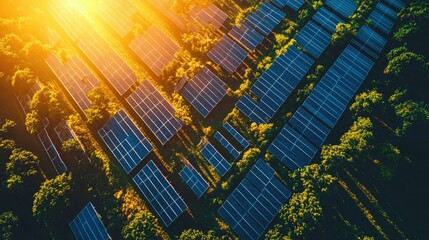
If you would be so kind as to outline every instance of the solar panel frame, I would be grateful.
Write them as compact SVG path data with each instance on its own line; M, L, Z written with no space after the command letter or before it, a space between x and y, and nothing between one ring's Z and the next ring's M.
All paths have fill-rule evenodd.
M155 164L151 159L133 178L133 180L139 189L156 212L158 216L167 227L171 225L184 211L188 208L186 204L177 192Z
M58 124L54 129L54 130L58 137L61 141L62 142L64 142L70 139L74 139L75 138L71 130L67 124L65 120L63 120L58 123Z
M304 5L305 1L303 0L272 0L272 1L277 7L282 8L286 6L290 7L290 8L296 12Z
M196 169L189 163L187 163L183 169L179 172L179 174L187 185L188 185L198 198L199 198L206 192L209 187L208 183Z
M227 93L227 87L225 83L211 71L206 67L199 71L179 92L205 119L209 114L219 103Z
M126 37L134 28L134 22L132 18L138 11L135 5L131 1L127 0L118 1L114 0L104 0L99 2L97 6L97 12L102 19L110 26L114 29L117 34L122 38Z
M405 7L405 2L404 2L400 0L385 0L386 4L387 3L394 8L395 8L396 11L399 11Z
M123 110L121 110L110 119L106 123L98 132L99 135L118 161L126 173L129 174L153 149L151 144Z
M44 128L42 129L38 135L38 137L43 147L46 152L49 159L54 167L55 170L58 175L63 173L67 171L68 170L59 153L48 133L46 129L46 128L49 124L49 121L46 117L43 121Z
M250 143L234 128L229 122L225 122L223 125L223 128L235 139L241 144L244 149L247 149L250 145Z
M70 227L74 235L77 240L100 239L106 240L111 239L106 229L98 215L94 207L90 201L78 214L69 224L69 228Z
M358 46L357 49L365 52L371 56L375 59L377 59L382 50L388 41L382 36L367 25L363 25L357 33L356 35L356 39L352 40L353 43ZM358 40L363 44L358 44L357 41Z
M248 49L252 51L256 49L259 44L264 40L264 36L259 33L258 31L247 24L243 22L238 26L239 25L237 25L232 28L229 32L228 34L234 39L238 42L239 42Z
M259 239L277 214L280 209L290 197L292 193L276 178L274 170L263 161L265 160L259 159L236 188L224 202L218 210L220 216L238 236L241 239Z
M41 85L37 82L35 82L28 92L25 94L17 95L17 98L20 105L25 115L26 114L30 112L30 110L29 103L35 94L35 93L41 89Z
M189 16L195 21L199 24L205 27L209 25L211 25L218 29L221 27L228 17L228 15L215 5L213 3L209 3L208 5L201 8L201 7L196 6L190 11Z
M222 177L224 176L231 167L231 166L227 160L221 155L211 143L207 141L200 151L201 155L212 165L218 174Z
M223 135L218 131L214 134L215 139L219 141L218 142L222 144L227 151L233 156L235 160L239 157L240 153Z
M226 71L230 74L234 73L242 63L249 53L244 49L237 43L232 40L228 35L224 35L217 44L213 46L211 50L206 55L216 64L222 67Z
M313 15L312 20L320 24L321 25L332 34L336 32L336 27L339 23L344 22L344 21L333 12L329 10L329 9L325 7L322 7Z
M388 7L381 3L378 3L375 8L370 14L369 19L374 27L378 29L385 34L389 34L393 27L396 19L392 19L392 11L393 13L395 12Z
M71 39L75 42L79 41L79 37L87 31L88 22L85 20L84 16L71 5L63 2L59 3L59 2L52 1L50 5L50 12L53 16L56 21ZM63 5L67 4L68 6Z
M324 3L328 6L333 10L346 19L350 17L356 10L358 8L358 4L352 0L329 0Z
M314 22L310 19L301 30L295 37L295 39L300 46L308 52L312 56L317 60L326 49L329 45L332 39L332 34L331 34L320 27Z
M263 35L266 36L282 21L286 14L282 12L271 4L265 1L257 10L249 14L243 21L258 31Z
M175 53L179 51L179 46L166 34L160 29L153 25L147 29L143 35L138 35L130 42L129 46L131 49L158 77L162 75L164 66L165 67L174 59Z

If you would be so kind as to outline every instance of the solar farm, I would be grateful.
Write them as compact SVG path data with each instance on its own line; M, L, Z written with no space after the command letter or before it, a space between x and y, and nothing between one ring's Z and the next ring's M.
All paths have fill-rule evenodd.
M290 199L308 186L295 180L307 174L296 171L321 162L321 148L338 140L338 129L343 129L344 115L351 115L348 109L383 56L399 19L398 12L408 4L399 0L382 0L374 3L366 18L344 43L333 43L338 34L338 24L355 21L354 16L362 10L355 0L327 0L313 5L305 0L283 0L261 1L257 5L239 1L235 4L203 3L193 3L188 8L178 9L174 0L124 1L100 0L86 12L69 2L49 4L49 18L53 19L46 36L53 50L42 60L53 80L48 84L36 82L26 93L15 94L25 115L33 112L32 99L41 89L56 88L71 110L67 118L62 116L51 122L46 117L37 137L56 175L73 172L76 168L61 144L77 141L88 159L96 155L98 159L87 166L97 165L111 177L120 176L117 181L109 179L116 201L123 205L112 210L95 200L98 192L89 192L81 199L88 204L71 219L67 217L69 230L76 239L109 239L123 237L125 229L110 219L110 214L124 214L123 221L129 224L137 211L150 211L165 236L179 238L181 232L191 228L208 230L227 239L269 239L271 230L278 226L282 208L290 203ZM205 40L207 28L215 32L216 41Z

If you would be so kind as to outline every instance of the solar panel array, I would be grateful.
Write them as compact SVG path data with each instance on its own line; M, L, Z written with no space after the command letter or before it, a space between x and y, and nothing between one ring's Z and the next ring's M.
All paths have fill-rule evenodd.
M104 0L99 2L97 6L97 12L105 22L107 22L116 32L119 36L123 38L131 32L134 27L133 16L137 13L137 9L131 1L127 0L118 1L114 0Z
M189 13L189 15L192 19L198 23L203 26L206 26L211 25L219 29L223 24L228 17L228 15L212 3L209 3L208 5L201 8L197 6L192 9Z
M331 8L333 10L339 14L343 17L347 19L349 17L355 12L358 7L358 4L353 0L328 0L325 4Z
M239 42L248 49L251 50L255 50L259 44L263 41L264 37L257 31L253 28L247 24L243 22L238 26L234 26L230 31L228 34L237 41Z
M72 97L82 111L84 111L90 107L91 103L87 96L90 91L94 88L100 84L97 79L91 71L86 65L80 58L78 55L74 56L64 64L58 58L55 54L50 54L45 60L48 65L60 81L63 86Z
M97 240L106 240L111 239L107 232L107 231L91 202L89 202L69 224L70 227L74 235L77 240L90 240L88 239Z
M216 140L218 140L232 156L236 159L239 157L240 153L223 135L219 132L217 131L214 136Z
M374 62L364 55L351 45L348 45L328 71L312 91L301 107L284 127L269 147L269 151L273 154L292 170L303 167L310 162L327 137L330 131L335 125L347 107L348 103L353 97L372 67Z
M173 5L173 0L148 0L149 4L150 3L167 18L182 30L186 30L187 28L185 19L183 17L176 13L171 10L171 6Z
M143 35L137 35L132 42L128 45L150 69L158 76L162 75L163 68L169 64L174 58L175 53L179 50L179 46L166 34L161 30L155 26L151 25Z
M35 94L35 93L41 89L41 87L38 82L35 82L29 91L25 94L18 95L17 98L22 108L24 113L26 114L30 112L29 103Z
M218 210L220 216L238 236L241 239L259 239L277 214L280 209L291 196L291 191L284 186L275 176L275 172L263 159L259 159L245 177Z
M54 129L58 137L61 141L62 142L64 142L70 139L73 139L74 137L74 136L70 129L65 120L63 120L58 123L58 124Z
M247 51L229 37L225 34L219 41L206 55L216 64L220 66L230 74L233 74L241 64L248 54Z
M179 174L186 183L196 195L198 199L199 198L206 192L209 187L208 183L194 167L189 163L187 163L185 167L179 172Z
M357 32L356 37L356 39L353 39L352 42L353 44L357 49L366 53L374 59L377 59L382 50L387 42L386 39L376 32L371 28L367 25L365 25L361 27L361 29Z
M120 164L127 173L130 173L153 149L152 145L149 142L127 115L124 110L121 110L111 118L98 132L98 133L110 150L118 160Z
M53 165L57 174L61 174L67 171L67 168L60 156L47 131L46 128L49 124L49 121L46 117L43 121L43 123L44 127L38 135L38 137L41 143L47 154L49 159Z
M210 142L206 142L204 147L200 151L202 155L215 169L218 174L222 177L226 174L226 173L231 167L231 166L227 160L218 152Z
M395 8L396 11L400 11L401 9L405 7L405 3L403 1L399 0L385 0L385 2L386 2L391 6L394 8Z
M61 38L58 33L54 30L50 28L47 28L46 31L47 38L48 42L51 46L55 46L61 39Z
M332 34L336 32L336 27L338 23L343 22L341 18L336 15L335 13L324 7L322 7L313 15L312 20L318 23L322 26Z
M280 8L282 8L286 6L290 7L292 9L296 12L300 9L305 2L304 0L273 0L272 2L277 6Z
M251 13L244 19L244 23L246 23L257 30L266 37L283 19L287 15L281 11L277 8L268 2L264 2L256 11Z
M371 13L369 17L369 19L374 27L386 34L390 33L397 18L397 13L393 10L385 5L383 3L379 2Z
M51 1L51 13L57 22L61 27L74 42L77 42L80 36L85 33L88 27L88 23L89 22L85 21L83 14L76 10L71 1L68 3L64 1Z
M257 123L268 123L275 113L276 113L310 68L314 62L312 59L294 46L291 46L285 54L279 56L274 62L269 69L265 71L257 81L253 85L250 90L260 101L254 101L250 95L244 94L237 103L236 106L239 110L253 121Z
M329 45L332 39L332 34L331 34L319 26L314 22L310 19L296 36L295 39L300 46L308 52L312 56L316 59L320 57L320 56L325 50Z
M206 67L205 67L195 75L182 89L180 93L187 101L191 103L196 110L204 117L206 117L222 99L226 95L227 87L222 80Z
M244 149L247 149L250 145L250 143L234 128L229 122L225 122L223 126L225 130L241 144Z
M104 76L113 86L118 93L122 95L137 81L137 77L134 72L129 66L105 41L101 36L95 33L85 34L81 36L77 45L85 54Z
M133 179L136 184L140 190L149 202L152 207L156 212L166 226L170 226L187 208L186 204L159 169L151 159Z
M175 110L172 106L152 84L149 80L145 80L126 100L128 102L163 145L176 134L178 130L183 126L182 122L174 116Z

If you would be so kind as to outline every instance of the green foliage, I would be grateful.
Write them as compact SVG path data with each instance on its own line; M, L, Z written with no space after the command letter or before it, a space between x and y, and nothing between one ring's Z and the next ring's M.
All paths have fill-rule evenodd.
M61 147L62 151L66 153L70 153L76 156L83 154L83 149L82 149L80 144L76 139L72 138L73 139L67 139L67 140L63 142Z
M364 162L370 160L370 149L372 151L374 142L373 125L370 119L366 118L358 117L349 130L340 138L341 144L344 148L346 156L348 161L353 162Z
M32 210L33 215L38 221L47 223L48 227L53 227L64 218L64 212L71 204L71 198L73 195L73 186L71 174L64 173L57 176L53 179L45 181L41 186L39 190L34 194L34 198Z
M219 40L220 39L217 34L217 30L214 26L210 25L209 26L200 28L200 30L196 32L191 32L182 34L182 39L185 44L186 49L190 49L199 56L204 56Z
M428 65L423 55L417 54L408 50L407 46L402 46L392 50L387 54L388 64L384 70L384 73L390 75L397 77L403 77L405 80L411 76L420 76L427 73Z
M123 237L127 240L144 239L159 239L161 235L162 229L158 223L158 219L154 216L148 211L143 210L136 214L132 220L128 224L123 227L122 233Z
M332 45L337 46L343 45L349 41L354 35L355 34L353 29L350 23L338 23L336 27L336 31L332 36Z
M176 86L179 81L185 76L186 81L190 79L203 68L203 64L198 60L191 55L188 51L182 49L175 53L174 59L165 67L164 67L162 76L163 80L170 83L171 85Z
M27 131L31 134L38 134L43 128L43 124L41 120L41 117L38 112L39 111L33 110L32 111L26 114L25 124L26 126Z
M215 232L211 230L206 234L200 230L194 229L188 229L183 231L178 239L181 240L218 240L222 239L218 237L215 235Z
M253 122L250 127L250 130L253 136L254 141L258 143L260 147L261 146L264 145L269 142L272 138L273 130L273 123L264 124L266 123L257 124Z
M383 143L379 146L377 146L376 150L376 154L377 158L374 162L380 166L380 175L383 180L388 181L386 182L391 181L394 177L399 163L402 158L402 156L399 149L390 143Z
M202 0L198 1L188 0L174 0L172 3L171 8L174 12L178 13L181 15L186 17L193 8L197 6L204 6L211 2L211 0Z
M110 115L109 111L113 111L112 103L110 97L102 87L96 87L90 91L87 96L91 103L91 107L85 110L86 115L88 124L95 127L100 127L108 119Z
M23 93L27 93L33 85L38 79L38 78L33 71L32 71L28 68L23 68L17 67L10 80L12 82L10 82L12 86L16 92L21 94Z
M250 167L253 163L255 163L260 155L261 151L259 148L251 148L244 152L243 156L237 163L237 167L239 168L239 172L242 173L246 172Z
M355 102L350 106L350 110L353 112L355 117L360 116L365 117L369 117L373 116L377 112L383 111L384 102L383 99L383 95L376 90L375 89L373 90L369 90L361 93L355 97Z
M323 166L330 172L335 172L347 162L346 151L345 153L345 148L342 144L337 145L333 145L329 144L330 145L324 145L322 146L321 155L321 161Z
M310 190L316 193L323 193L328 191L330 186L335 180L335 178L326 172L326 170L319 164L312 164L304 167L304 168L293 171L290 176L293 181L293 189L296 191Z
M16 124L13 120L5 119L0 119L1 128L0 129L0 135L3 135L8 133L9 129L13 128L17 125Z
M186 104L183 97L177 93L173 93L172 95L173 99L172 105L174 106L175 110L175 117L176 117L182 121L185 125L189 125L192 124L192 117L189 106Z
M427 39L426 33L425 35L424 29L429 23L429 2L422 0L420 1L415 1L411 2L409 6L402 10L399 14L400 19L402 23L398 29L394 34L395 40L400 41L413 41L413 42L425 39ZM426 44L426 41L421 43Z
M32 99L29 103L29 107L31 111L36 111L39 117L39 120L47 117L53 120L60 119L68 114L67 113L71 111L70 110L62 94L56 89L47 86L43 86L40 90L35 93ZM33 115L33 117L37 117L37 115Z
M6 173L8 178L7 181L7 188L12 189L22 189L24 183L28 184L32 180L34 181L36 176L39 174L39 161L37 157L32 153L28 151L19 149L14 149L9 157L9 161L6 165Z
M424 102L417 102L410 100L408 100L401 103L397 104L393 106L396 114L400 119L402 123L396 130L396 134L399 136L404 135L414 124L423 123L427 123L429 120L429 105Z
M8 240L17 239L17 233L19 224L19 220L17 216L16 216L11 212L5 212L1 214L0 215L0 239L4 240Z

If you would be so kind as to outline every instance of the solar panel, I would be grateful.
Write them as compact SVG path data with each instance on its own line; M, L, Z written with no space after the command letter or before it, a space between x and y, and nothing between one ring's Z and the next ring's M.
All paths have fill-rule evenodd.
M269 225L280 209L290 197L292 193L276 178L274 170L260 158L245 177L218 210L220 216L237 235L241 239L259 239Z
M114 0L104 0L99 2L97 6L97 12L105 22L107 22L116 32L119 36L123 38L131 32L134 27L134 23L132 17L137 13L137 9L131 1L127 0L118 1Z
M204 147L200 151L202 155L215 169L218 174L222 177L226 174L226 173L231 167L229 163L214 147L210 142L207 142Z
M285 54L279 56L270 67L261 76L253 85L249 90L260 100L256 102L247 94L244 94L237 103L236 106L239 110L253 121L257 123L268 123L288 97L311 67L314 61L308 56L294 46L291 46Z
M54 30L50 28L47 28L46 31L47 38L48 42L51 46L55 46L61 39L61 38L58 33Z
M161 30L155 26L151 26L143 35L137 35L134 39L129 45L129 46L150 69L158 76L162 75L163 68L169 64L174 58L175 53L179 50L179 46L167 35Z
M286 6L290 7L292 9L296 12L301 8L305 1L303 0L274 0L272 1L277 7L282 8Z
M119 94L122 95L137 81L137 77L134 72L129 66L108 44L101 36L94 32L90 34L86 34L82 35L79 39L78 46L82 51L91 61L98 69L103 75L112 85Z
M333 12L324 7L322 7L316 12L312 18L312 20L320 24L332 34L336 32L336 27L338 23L343 22L340 17L339 17Z
M64 64L62 64L60 60L55 54L51 54L44 60L60 81L63 86L74 100L82 111L84 111L91 107L91 103L87 96L90 91L94 88L100 84L94 75L86 65L77 55L73 57Z
M205 66L201 71L196 74L183 88L180 93L187 101L191 103L196 110L204 117L206 117L222 99L226 95L227 87L219 77L218 77Z
M149 80L145 80L126 100L128 102L163 145L176 134L178 130L183 126L182 122L174 116L175 110L172 106L152 84Z
M331 8L333 10L339 14L343 17L347 19L349 17L355 12L358 7L358 4L353 0L328 0L325 4Z
M249 147L250 143L234 128L229 122L225 122L223 126L225 130L241 144L244 149L246 149Z
M237 159L239 157L240 153L239 151L235 149L235 148L220 132L216 132L214 136L227 150L234 158L235 159Z
M186 204L173 187L170 182L168 182L166 178L151 159L142 169L133 179L133 180L162 221L167 227L171 225L187 208Z
M278 9L268 2L264 2L256 11L251 13L245 18L244 22L257 30L262 34L266 36L281 22L286 15Z
M171 10L171 6L174 4L173 0L148 0L149 4L150 3L167 18L182 30L187 30L187 27L185 19L183 17L176 13Z
M234 26L228 34L237 41L239 42L248 49L251 50L255 50L258 45L263 41L264 37L257 31L253 28L251 27L247 24L243 22L238 26Z
M399 0L385 0L385 2L386 2L398 11L399 11L403 8L405 7L405 3L403 1Z
M219 41L206 55L215 63L220 66L230 74L233 74L241 64L248 54L246 50L239 45L226 35L224 35Z
M219 29L223 24L228 17L228 15L212 3L209 3L208 5L201 8L197 6L192 9L189 13L189 16L195 21L203 26L206 26L211 25Z
M189 163L187 163L185 167L179 172L179 174L186 183L196 195L198 199L199 198L206 192L209 187L209 185L207 182L195 168Z
M83 15L71 4L72 2L68 3L64 1L52 1L50 7L51 13L57 22L61 27L75 43L83 33L85 33L88 27L88 23L85 19Z
M28 104L33 97L35 93L41 89L41 87L38 82L35 82L32 87L26 94L22 94L18 96L17 97L18 100L24 113L26 114L30 112L29 104Z
M332 39L332 35L320 27L311 20L306 23L306 24L302 29L296 36L295 39L299 45L309 53L316 59L320 57L320 56L325 50L329 45Z
M63 120L58 123L58 124L54 129L54 130L58 136L58 138L62 141L60 142L64 142L70 139L73 139L74 137L74 136L70 129L65 120Z
M57 174L61 174L67 171L67 168L60 156L47 131L46 128L49 124L49 121L46 117L43 121L43 123L44 127L38 135L38 137L41 143L47 154L49 159L53 165Z
M74 235L77 240L107 240L112 238L108 234L106 229L98 215L94 207L90 201L69 224L70 227Z
M396 12L395 12L391 9L385 5L381 3L377 3L376 8L370 13L369 19L374 27L386 34L390 33L397 18Z
M386 39L372 29L367 25L363 25L356 35L356 39L353 39L352 42L357 49L366 53L371 56L376 60L384 47L386 43Z
M149 142L127 115L124 110L121 110L111 118L98 132L98 133L110 150L118 160L120 164L127 173L130 173L153 149L152 145Z

